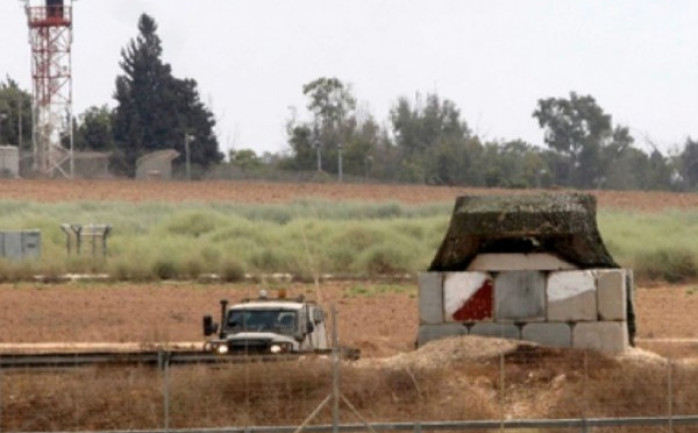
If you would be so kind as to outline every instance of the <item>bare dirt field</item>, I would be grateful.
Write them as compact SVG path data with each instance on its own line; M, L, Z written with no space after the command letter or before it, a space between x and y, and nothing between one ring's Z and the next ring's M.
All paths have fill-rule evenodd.
M225 298L233 302L243 298L256 296L260 289L279 287L254 284L200 284L180 282L174 283L133 284L125 283L114 284L94 283L46 285L26 284L0 286L0 343L79 342L122 342L163 343L189 341L202 341L201 320L204 314L218 315L218 300ZM367 282L329 282L321 284L319 293L312 284L289 284L289 295L305 294L312 299L320 299L324 305L335 304L337 312L341 344L361 348L363 357L383 357L413 350L417 329L417 311L416 286L409 283L407 288L391 291L379 290L387 285ZM638 346L676 357L698 357L698 328L695 313L698 309L698 285L679 285L667 287L638 288L636 295Z
M131 201L135 202L150 201L175 202L190 201L204 202L217 201L230 201L248 203L283 203L299 199L312 198L331 200L377 201L390 201L412 204L435 202L452 202L457 196L471 194L498 194L529 193L533 191L453 187L439 187L412 185L333 184L242 182L213 181L203 182L174 182L119 180L0 180L0 200L27 200L41 202L82 201ZM599 208L611 208L649 212L667 209L698 209L698 194L687 194L652 192L591 191L597 198Z

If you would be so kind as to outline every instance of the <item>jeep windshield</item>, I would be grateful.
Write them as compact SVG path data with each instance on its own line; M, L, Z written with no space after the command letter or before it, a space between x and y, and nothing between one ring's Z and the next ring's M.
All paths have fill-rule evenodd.
M260 332L276 332L286 334L294 334L297 328L297 311L293 310L271 309L251 309L249 310L232 310L229 312L226 325L229 332L241 332L245 331Z

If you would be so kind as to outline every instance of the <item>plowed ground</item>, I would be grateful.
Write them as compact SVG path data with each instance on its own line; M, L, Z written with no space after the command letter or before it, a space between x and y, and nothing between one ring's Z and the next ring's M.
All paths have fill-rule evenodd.
M433 202L453 202L455 197L468 194L507 194L528 192L496 189L396 185L280 183L246 182L162 182L156 181L148 182L128 180L0 180L0 200L27 200L41 202L82 201L159 201L170 202L193 201L201 202L230 201L248 203L282 203L305 198L383 202L390 201L414 204ZM651 212L669 208L680 209L698 209L698 194L682 194L670 193L598 191L593 193L597 198L599 208L612 208Z

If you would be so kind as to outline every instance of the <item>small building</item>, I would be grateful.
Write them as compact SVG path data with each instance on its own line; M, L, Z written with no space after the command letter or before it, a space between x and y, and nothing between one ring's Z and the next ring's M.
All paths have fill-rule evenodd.
M172 161L178 157L181 154L173 149L166 149L149 153L139 158L136 162L136 179L142 180L155 179L170 180L172 177Z
M18 147L14 146L4 145L0 147L0 177L5 178L15 178L19 176L19 152Z
M74 174L75 178L92 179L108 178L112 176L109 171L109 161L112 155L112 152L80 151L76 151L73 156L74 160Z

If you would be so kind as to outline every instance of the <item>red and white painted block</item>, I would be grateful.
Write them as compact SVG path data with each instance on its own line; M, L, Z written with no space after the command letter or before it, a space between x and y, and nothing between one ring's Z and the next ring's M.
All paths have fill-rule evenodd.
M457 272L445 274L443 286L444 300L444 320L448 322L466 322L491 320L493 316L493 284L491 275L484 272Z
M593 271L560 271L551 273L548 278L546 291L547 299L547 317L549 321L561 322L576 321L598 321L596 286L596 279Z

